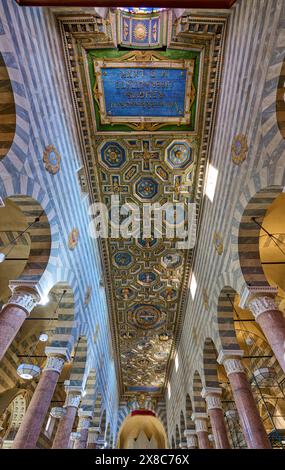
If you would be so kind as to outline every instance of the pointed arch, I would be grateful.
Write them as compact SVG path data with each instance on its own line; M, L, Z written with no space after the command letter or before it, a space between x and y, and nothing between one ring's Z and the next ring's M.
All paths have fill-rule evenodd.
M193 421L192 418L193 411L191 399L189 394L187 394L186 397L186 424L187 430L195 430L195 426Z
M234 323L233 318L233 306L235 298L237 294L233 288L229 286L225 286L222 290L219 296L218 301L217 313L218 329L220 339L223 350L239 350L240 348L237 341Z
M194 407L194 413L206 413L206 405L205 401L202 397L201 395L202 389L202 383L201 378L197 370L194 375L193 382L193 387Z
M219 388L218 373L218 365L217 360L218 354L216 348L212 339L207 337L204 343L203 356L204 375L205 381L205 386L208 387Z
M0 52L0 162L6 156L10 149L14 140L15 135L16 131L16 109L14 96L13 92L12 85L6 65L2 54Z

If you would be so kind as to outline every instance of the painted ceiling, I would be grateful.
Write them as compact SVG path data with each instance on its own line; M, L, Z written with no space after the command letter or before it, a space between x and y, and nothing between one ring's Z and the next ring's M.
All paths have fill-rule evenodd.
M193 17L187 15L175 21L170 10L141 15L117 10L104 19L88 15L84 17L58 17L65 50L66 61L81 138L83 159L82 166L79 170L81 185L83 172L86 187L92 202L105 202L110 214L112 196L118 196L121 204L127 203L141 206L146 202L169 203L183 203L196 202L198 221L200 213L202 188L213 121L222 60L225 23L225 17ZM126 396L142 393L155 396L163 394L183 322L183 313L187 302L189 280L193 250L178 249L175 239L165 236L158 238L151 229L148 237L143 238L140 232L136 238L110 237L100 240L100 246L113 343L121 393Z

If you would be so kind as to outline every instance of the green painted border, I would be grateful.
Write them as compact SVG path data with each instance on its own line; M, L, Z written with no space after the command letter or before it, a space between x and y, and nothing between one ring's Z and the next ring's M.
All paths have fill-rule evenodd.
M191 51L168 49L166 51L154 50L164 57L174 60L179 59L195 59L195 62L193 78L193 83L197 92L199 80L200 56L200 52L196 51ZM95 76L93 64L94 59L113 58L120 58L130 53L126 51L119 51L116 49L101 49L99 50L89 50L87 56L89 73L91 85L91 89L93 90L95 85ZM125 124L101 125L100 120L100 114L99 107L93 97L97 128L98 131L107 131L111 132L118 131L136 132L138 131ZM182 131L187 132L194 131L194 125L197 108L197 93L194 102L191 109L191 125L166 125L160 128L156 131L152 131L150 132L173 131Z

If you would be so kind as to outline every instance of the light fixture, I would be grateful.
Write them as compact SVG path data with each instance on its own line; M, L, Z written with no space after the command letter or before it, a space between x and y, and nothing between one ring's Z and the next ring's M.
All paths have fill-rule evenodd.
M209 163L208 168L207 177L205 189L205 193L211 202L213 202L214 197L215 193L217 180L218 174L218 170L210 164Z
M49 338L48 334L46 333L41 333L39 337L39 341L42 342L47 342Z
M79 440L81 437L81 433L79 432L72 432L70 435L70 440L73 441Z
M23 363L19 365L17 369L17 373L22 379L27 380L31 380L39 376L41 372L41 369L37 366L33 364L29 364Z
M247 345L248 346L252 346L254 344L254 340L251 336L247 336L245 340L245 341Z
M50 415L54 418L59 419L63 417L66 413L66 409L62 407L53 407L50 412Z
M0 252L0 263L3 263L5 261L6 257L6 255L4 253Z

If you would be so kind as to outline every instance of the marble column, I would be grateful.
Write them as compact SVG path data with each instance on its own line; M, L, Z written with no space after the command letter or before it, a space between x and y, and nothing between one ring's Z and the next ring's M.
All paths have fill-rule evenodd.
M198 447L196 431L194 430L185 430L184 433L185 438L186 436L187 448L188 449L197 449Z
M92 416L91 416L89 411L87 411L79 410L78 414L79 418L79 421L77 430L80 434L80 438L76 440L74 447L76 449L84 449L87 447L88 433L89 428L91 423Z
M80 403L81 397L81 387L66 386L66 392L67 394L64 406L66 412L63 418L60 420L53 443L52 448L55 449L64 449L68 448L70 438L72 431L78 408Z
M244 435L248 448L256 449L271 448L271 446L256 405L254 397L243 366L240 359L244 352L235 350L236 351L221 351L218 358L218 362L224 365L226 373L229 379L234 399L239 416Z
M54 356L56 355L49 355L46 362L44 369L34 393L24 418L18 431L13 443L13 448L16 449L35 448L46 416L61 372L66 358L62 355Z
M202 390L202 397L206 399L207 406L207 410L209 415L210 420L216 449L227 449L231 447L229 441L222 407L221 398L222 391L218 388L208 387Z
M88 433L87 448L88 449L95 449L96 447L96 443L100 433L100 428L98 427L89 427Z
M25 320L40 300L40 296L34 283L21 281L21 284L16 282L11 282L9 286L12 292L12 294L7 304L4 305L0 313L0 360L3 358L7 350L14 339Z
M285 319L282 313L275 304L274 297L277 293L278 289L269 286L267 287L248 287L244 292L241 298L240 306L243 308L249 308L258 324L261 328L284 373L285 373Z
M211 448L211 447L208 436L208 417L206 413L193 413L192 417L191 418L193 422L194 420L195 425L196 433L198 440L198 445L199 449L207 449Z

